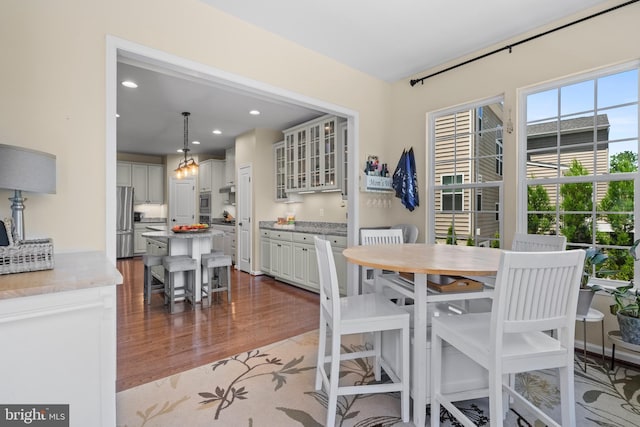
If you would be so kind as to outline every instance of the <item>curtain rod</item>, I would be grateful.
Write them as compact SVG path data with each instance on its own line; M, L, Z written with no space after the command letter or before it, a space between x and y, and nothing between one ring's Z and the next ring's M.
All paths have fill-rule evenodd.
M530 41L557 31L574 25L596 17L640 1L640 0L631 0L624 3L579 19L563 25L538 34L512 44L510 44L478 56L458 64L449 67L439 71L417 79L410 80L410 84L413 88L418 82L424 84L424 80L476 61L500 52L506 50L508 50L511 54L512 48Z

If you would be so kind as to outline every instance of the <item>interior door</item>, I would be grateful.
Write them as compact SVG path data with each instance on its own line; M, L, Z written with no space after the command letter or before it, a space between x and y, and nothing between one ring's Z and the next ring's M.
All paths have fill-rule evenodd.
M182 179L177 179L171 176L170 183L169 206L169 217L170 221L169 226L191 224L195 223L196 205L196 181L195 177L190 177Z
M251 258L252 246L252 196L253 192L251 179L252 173L252 167L250 164L239 167L238 174L239 180L236 197L237 197L238 235L237 243L238 257L238 261L237 265L240 270L248 273L252 272Z

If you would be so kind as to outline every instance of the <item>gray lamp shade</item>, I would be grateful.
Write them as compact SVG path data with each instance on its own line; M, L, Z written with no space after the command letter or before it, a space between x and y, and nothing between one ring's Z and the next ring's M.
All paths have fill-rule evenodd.
M0 188L30 192L55 194L56 190L56 157L51 154L15 146L0 144Z

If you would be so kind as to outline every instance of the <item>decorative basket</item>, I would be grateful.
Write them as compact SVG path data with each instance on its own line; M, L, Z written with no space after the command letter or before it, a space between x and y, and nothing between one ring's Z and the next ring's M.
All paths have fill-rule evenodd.
M53 269L54 267L53 244L52 239L36 239L30 240L19 241L12 245L8 246L0 246L0 274L5 274L35 271Z

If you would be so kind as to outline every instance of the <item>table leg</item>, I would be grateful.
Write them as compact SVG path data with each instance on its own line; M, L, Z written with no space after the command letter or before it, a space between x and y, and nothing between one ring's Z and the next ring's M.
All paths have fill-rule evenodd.
M428 317L427 306L427 275L415 273L414 277L415 294L414 307L414 334L413 363L411 369L413 397L413 419L416 427L424 427L426 423L427 387L427 376L430 361L426 351L427 339L427 321Z
M615 343L613 343L612 346L611 367L610 370L612 370L614 369L615 355Z
M604 331L604 317L601 321L602 347L602 362L603 368L604 368L606 364L605 357L605 350Z
M587 366L587 358L586 339L586 320L584 319L582 320L583 326L583 348L584 366L583 370L586 374Z

